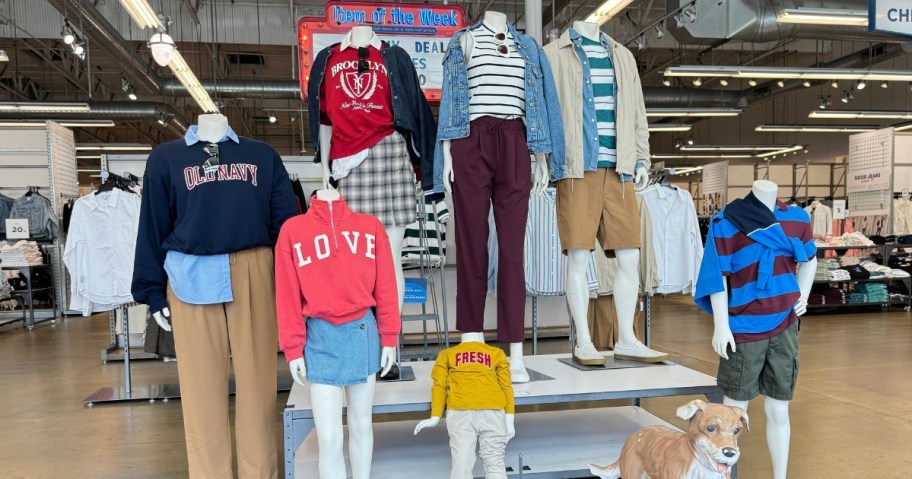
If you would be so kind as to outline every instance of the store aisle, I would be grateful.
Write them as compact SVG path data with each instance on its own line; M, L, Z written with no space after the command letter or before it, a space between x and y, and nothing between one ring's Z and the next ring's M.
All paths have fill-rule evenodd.
M185 478L186 460L181 423L181 410L178 402L84 407L82 399L99 387L122 381L122 363L102 364L99 351L109 341L105 314L90 319L72 318L29 332L7 328L0 332L0 478ZM802 479L825 478L895 478L912 467L912 453L906 445L912 434L912 385L908 368L912 361L912 314L898 310L882 313L872 310L866 314L811 315L802 322L800 378L792 411L792 448L789 477ZM655 302L654 344L671 353L677 362L713 375L717 360L709 344L712 332L711 318L699 313L687 297L658 298ZM751 432L743 436L740 477L750 479L770 477L762 403L758 399L750 405ZM174 363L143 361L134 363L135 383L175 383L177 375ZM690 397L643 400L643 407L680 426L673 411ZM562 352L567 348L565 339L542 341L542 353ZM287 395L280 393L276 409L276 421ZM278 356L281 372L285 362Z

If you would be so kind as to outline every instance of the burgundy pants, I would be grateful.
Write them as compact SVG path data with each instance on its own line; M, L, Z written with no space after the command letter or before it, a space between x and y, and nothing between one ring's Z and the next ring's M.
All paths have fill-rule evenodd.
M489 233L488 212L492 204L498 241L497 314L497 341L512 343L523 342L525 313L524 242L530 192L532 184L530 155L526 140L525 126L522 120L506 120L490 117L482 117L471 122L469 137L452 141L451 150L455 180L453 186L454 218L456 227L457 265L457 329L463 332L482 332L487 288L488 259L487 242Z

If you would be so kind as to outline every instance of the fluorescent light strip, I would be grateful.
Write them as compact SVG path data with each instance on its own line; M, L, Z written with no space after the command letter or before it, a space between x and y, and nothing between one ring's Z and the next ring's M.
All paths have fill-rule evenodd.
M175 75L206 114L218 112L218 108L214 103L178 50L174 50L171 55L171 59L169 66Z
M160 24L159 20L155 12L146 0L120 0L121 5L124 7L136 23L142 28L157 28Z
M115 127L114 121L108 120L51 120L62 126L72 128L95 127ZM19 128L44 128L48 125L46 121L0 121L0 127Z
M863 26L868 26L868 11L858 10L823 9L813 8L797 8L795 9L784 9L780 11L777 17L777 22L786 23L828 25Z
M810 112L808 118L832 119L887 119L912 120L912 113L908 112L894 111L843 111L818 110Z
M77 160L81 159L88 160L99 160L101 159L101 155L77 155L76 158Z
M912 122L909 122L905 123L894 125L894 131L898 132L905 131L912 129Z
M78 144L75 146L75 150L80 151L90 151L94 150L111 151L151 151L152 149L151 145L137 144L125 144L109 143L107 144Z
M674 175L682 175L691 173L701 171L703 170L703 166L696 166L694 167L665 167L669 172Z
M607 0L598 7L586 18L585 22L596 23L602 25L616 15L634 0Z
M743 154L732 154L704 155L700 154L692 155L666 154L653 154L651 158L656 160L675 159L744 159L753 158L753 155Z
M86 103L65 103L43 102L26 103L12 102L0 102L0 111L38 112L54 111L59 112L68 112L89 111L91 107Z
M880 127L873 125L812 125L764 124L756 127L754 131L761 132L793 132L816 133L853 133L874 131L879 129Z
M838 80L900 81L912 81L912 71L861 69L780 67L728 66L712 66L685 65L674 67L668 67L662 74L667 77L727 77L757 79L771 79Z
M806 149L803 145L793 145L795 146L787 147L777 151L773 151L762 153L756 155L757 158L764 158L781 155Z
M647 108L646 113L647 117L728 117L737 116L742 113L742 109L735 109L721 108L717 109L709 108Z
M710 145L683 145L680 149L680 151L714 151L751 152L776 151L791 147L793 145Z
M692 130L693 125L689 124L679 123L669 123L665 124L659 123L654 124L649 124L648 128L650 132L687 132Z

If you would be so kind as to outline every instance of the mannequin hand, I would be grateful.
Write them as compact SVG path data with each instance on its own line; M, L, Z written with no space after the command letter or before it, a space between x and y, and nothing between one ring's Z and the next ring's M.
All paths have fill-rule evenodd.
M170 321L171 317L169 308L166 306L160 311L154 312L153 317L160 327L165 331L172 332L172 327Z
M793 308L797 316L803 316L807 311L808 304L806 298L800 297Z
M515 435L515 414L506 414L505 419L506 427L508 435L508 439L512 439Z
M328 169L324 167L322 174L322 189L329 189L331 188L330 179L330 173Z
M543 193L548 186L550 178L549 170L545 155L541 154L542 155L531 155L535 166L533 175L534 181L532 190L532 194L539 195Z
M639 191L643 189L648 185L649 177L648 172L646 168L636 168L634 177L635 185L635 191Z
M304 357L295 359L288 363L290 372L292 377L295 382L301 386L305 386L306 374L306 367Z
M420 421L416 426L413 434L417 435L422 429L430 427L436 427L440 421L440 417L435 416L428 419Z
M381 354L381 361L380 361L382 370L381 377L384 377L388 373L395 362L396 356L396 348L392 347L383 347Z
M450 142L445 140L442 144L444 161L443 174L443 179L444 187L447 192L452 192L452 184L454 181L454 174L452 164L452 157L450 153Z
M712 342L713 348L718 355L725 359L729 359L726 346L730 346L732 351L736 351L736 345L730 328L726 327L715 327Z

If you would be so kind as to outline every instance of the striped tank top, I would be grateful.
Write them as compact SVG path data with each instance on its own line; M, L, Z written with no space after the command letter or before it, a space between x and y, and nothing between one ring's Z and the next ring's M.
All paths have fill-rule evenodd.
M470 57L467 62L467 74L469 93L470 121L486 115L505 119L524 118L525 114L525 61L516 49L516 44L511 32L506 32L504 41L497 40L495 32L482 24L482 28L470 31L475 42Z

